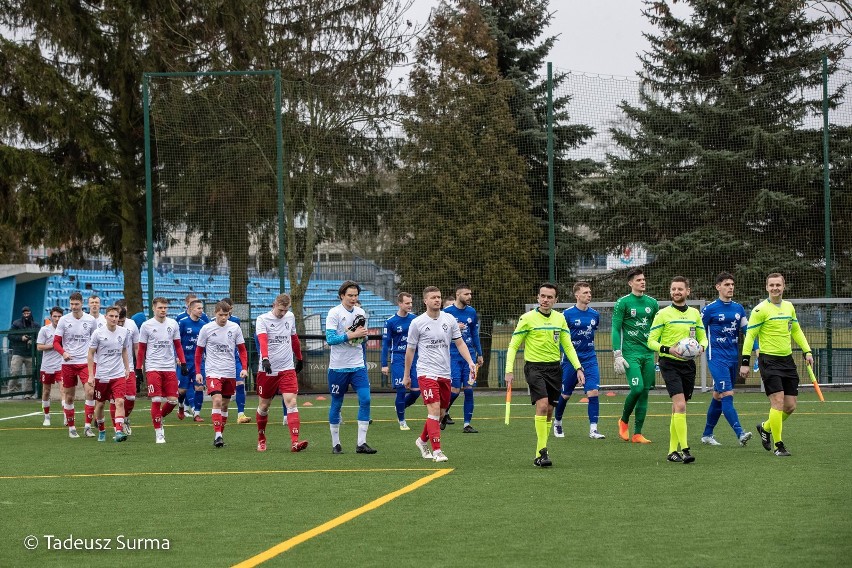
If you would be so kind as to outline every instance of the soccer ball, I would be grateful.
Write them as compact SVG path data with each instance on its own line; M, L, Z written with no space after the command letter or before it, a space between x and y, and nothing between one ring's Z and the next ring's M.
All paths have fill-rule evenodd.
M677 347L681 354L680 357L684 359L689 359L689 360L697 358L700 352L700 344L693 338L686 338L681 340L677 343Z

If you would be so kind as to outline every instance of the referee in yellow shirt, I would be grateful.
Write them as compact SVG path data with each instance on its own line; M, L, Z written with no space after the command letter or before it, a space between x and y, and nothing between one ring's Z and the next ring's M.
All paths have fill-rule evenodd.
M757 425L763 446L768 451L772 451L772 438L775 443L774 455L779 456L791 456L782 440L783 423L796 409L799 383L798 372L792 356L791 337L803 351L807 365L813 365L813 358L810 347L799 324L793 304L782 299L786 281L781 273L772 273L767 276L765 287L770 297L757 305L751 312L741 360L740 377L747 377L750 367L750 352L755 338L759 339L760 351L758 358L762 380L771 405L768 420Z
M556 285L544 282L539 288L537 300L539 305L536 309L521 315L508 347L505 374L507 386L512 384L515 359L518 350L524 343L524 374L530 390L532 402L535 407L535 428L537 436L536 456L533 464L538 467L548 467L552 465L547 448L548 435L552 425L553 410L561 397L562 377L560 345L567 359L577 371L578 383L581 387L585 381L584 373L571 340L569 328L563 314L553 311L558 292Z

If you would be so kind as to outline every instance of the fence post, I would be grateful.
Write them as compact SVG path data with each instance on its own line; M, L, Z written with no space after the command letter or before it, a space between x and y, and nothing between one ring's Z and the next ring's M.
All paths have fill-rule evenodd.
M827 54L823 52L822 65L823 93L822 102L823 126L823 178L824 200L824 237L825 259L825 297L832 298L832 268L831 245L831 202L829 156L828 85L828 63ZM826 358L827 374L827 379L829 383L833 382L832 350L833 346L832 319L832 305L828 304L826 314L826 344L827 354Z
M548 273L550 282L555 282L556 278L555 273L555 233L554 190L554 154L553 131L553 90L552 63L548 61L547 66L547 164L548 208Z

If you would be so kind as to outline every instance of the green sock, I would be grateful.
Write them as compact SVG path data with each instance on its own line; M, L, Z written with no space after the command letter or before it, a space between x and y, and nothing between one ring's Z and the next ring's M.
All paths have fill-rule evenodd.
M779 410L770 409L768 422L770 423L772 436L775 443L782 442L782 434L783 412Z
M622 414L621 420L626 423L629 423L629 418L633 412L640 395L641 395L641 391L635 391L631 390L628 394L625 401Z
M637 402L635 414L636 418L634 426L634 434L641 434L645 419L647 415L648 407L648 401L649 391L643 389Z
M791 413L789 413L782 411L782 422L787 420L790 417Z
M553 420L551 419L547 420L546 424L546 428L545 447L547 446L547 443L549 439L549 436L552 431Z
M673 420L678 439L681 449L688 448L689 446L687 439L687 422L685 413L677 413L673 415Z
M673 413L670 420L670 440L669 453L675 452L678 448L678 437L675 425L675 416Z
M539 457L539 451L546 447L548 430L547 417L536 415L534 418L534 422L537 438L537 444L535 457Z

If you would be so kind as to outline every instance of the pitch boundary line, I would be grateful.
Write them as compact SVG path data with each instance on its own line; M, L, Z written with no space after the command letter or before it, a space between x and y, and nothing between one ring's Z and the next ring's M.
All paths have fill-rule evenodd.
M187 476L210 475L292 474L307 473L366 473L389 472L435 472L434 468L364 468L360 469L317 469L295 470L265 470L243 471L211 471L189 472L126 472L71 474L43 474L4 476L0 476L0 480L47 479L116 477L147 476ZM449 472L453 469L442 469L437 472L445 471Z
M52 432L66 429L61 426L22 426L18 427L0 427L0 432L9 431L31 431ZM851 416L852 412L810 412L798 410L794 413L798 416ZM197 428L210 427L209 423L201 424L163 424L164 428L170 429L183 427L188 428ZM745 411L738 413L742 416L765 416L767 412L757 411ZM502 421L503 417L477 417L477 421ZM563 421L570 420L588 419L585 415L575 415L563 417ZM300 422L303 425L327 424L327 421L308 420ZM396 419L374 419L375 423L396 423ZM151 429L153 425L147 424L133 425L133 429ZM534 416L515 416L513 420L532 420ZM669 417L671 414L664 414L648 413L648 417ZM619 414L612 415L601 414L598 418L616 418L622 416ZM408 422L419 423L420 418L411 418ZM697 416L702 413L692 413L688 416Z
M231 568L252 568L285 552L296 546L333 529L368 512L378 508L399 497L415 490L455 470L451 469L441 469L402 488L387 494L370 502L300 534L286 540L248 559L236 564Z

